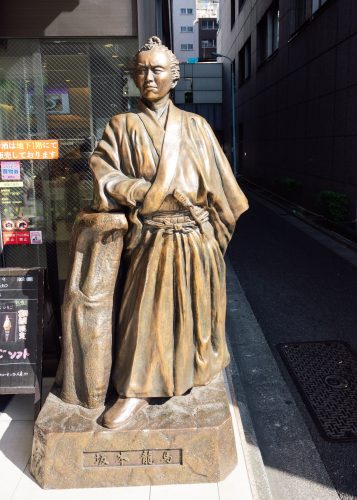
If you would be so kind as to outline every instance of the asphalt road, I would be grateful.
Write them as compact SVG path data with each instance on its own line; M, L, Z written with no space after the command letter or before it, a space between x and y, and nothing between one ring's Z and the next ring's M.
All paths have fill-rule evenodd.
M285 367L276 348L276 344L287 342L341 340L348 343L357 351L357 256L350 252L351 259L345 258L346 251L341 244L331 241L316 230L298 221L282 208L276 207L248 193L251 208L240 220L228 251L228 256L239 279L246 296L286 382L311 434L312 438L339 496L344 499L357 498L357 443L336 443L326 441L320 434ZM262 451L264 460L264 445Z

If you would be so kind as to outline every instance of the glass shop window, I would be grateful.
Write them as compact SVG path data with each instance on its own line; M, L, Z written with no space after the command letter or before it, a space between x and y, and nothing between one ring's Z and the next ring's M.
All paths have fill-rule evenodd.
M88 165L88 159L102 135L106 123L115 114L130 110L138 99L138 92L130 76L129 69L132 57L137 50L138 42L135 38L109 39L7 40L0 43L0 163L1 169L0 192L0 215L3 222L1 233L4 245L1 266L21 267L40 266L47 267L52 288L58 295L56 303L60 304L68 267L69 243L73 221L78 211L90 205L92 194L92 180ZM52 149L48 149L48 142L58 145L58 158L52 155ZM16 229L23 219L25 230Z

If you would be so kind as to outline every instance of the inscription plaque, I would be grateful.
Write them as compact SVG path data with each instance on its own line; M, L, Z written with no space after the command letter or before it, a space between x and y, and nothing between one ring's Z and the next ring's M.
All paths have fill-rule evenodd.
M128 450L106 451L83 452L83 466L86 468L101 467L118 467L149 466L178 465L182 465L182 449L147 449L143 450Z

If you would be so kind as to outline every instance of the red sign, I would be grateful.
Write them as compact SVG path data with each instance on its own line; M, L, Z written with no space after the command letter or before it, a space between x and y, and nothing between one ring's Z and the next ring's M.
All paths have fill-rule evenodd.
M17 244L16 239L17 232L15 231L4 231L2 235L3 239L3 244L6 245L15 245Z
M29 245L30 243L30 233L31 232L27 231L16 232L16 244L22 244Z
M3 245L28 245L31 243L30 238L30 232L28 231L4 231L2 235L3 239Z

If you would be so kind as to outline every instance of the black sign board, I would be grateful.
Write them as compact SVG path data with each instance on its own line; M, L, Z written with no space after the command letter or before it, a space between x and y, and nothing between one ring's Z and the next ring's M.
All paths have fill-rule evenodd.
M44 270L40 268L23 269L19 268L1 268L0 273L0 394L35 393L36 412L40 403L40 392L42 373L43 310L44 296Z

